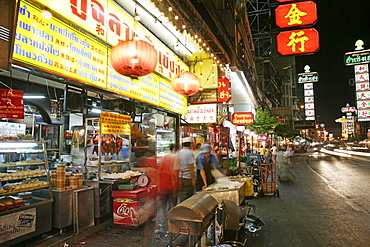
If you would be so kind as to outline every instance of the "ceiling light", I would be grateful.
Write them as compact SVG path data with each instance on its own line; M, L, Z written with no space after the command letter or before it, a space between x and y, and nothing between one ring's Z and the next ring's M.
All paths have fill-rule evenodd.
M45 19L50 20L52 18L52 14L51 13L48 9L44 9L42 12L42 17Z
M178 20L179 18L179 16L177 15L175 15L175 20Z
M168 11L172 11L173 9L170 5L168 8Z

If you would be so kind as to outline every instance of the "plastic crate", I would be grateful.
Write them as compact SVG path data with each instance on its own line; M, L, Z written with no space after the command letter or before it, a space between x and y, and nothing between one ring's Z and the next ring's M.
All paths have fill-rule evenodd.
M138 188L138 183L131 183L129 184L119 184L117 185L119 190L134 190Z

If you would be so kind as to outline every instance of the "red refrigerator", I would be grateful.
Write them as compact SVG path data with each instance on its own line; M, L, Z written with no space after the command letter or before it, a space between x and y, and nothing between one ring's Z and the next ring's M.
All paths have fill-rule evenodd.
M140 188L135 190L121 191L112 191L113 205L113 223L121 226L126 227L135 228L144 223L151 217L155 215L156 211L157 185Z

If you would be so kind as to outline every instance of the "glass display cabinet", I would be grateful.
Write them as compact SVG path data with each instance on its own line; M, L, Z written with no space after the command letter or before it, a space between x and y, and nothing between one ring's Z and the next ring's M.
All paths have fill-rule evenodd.
M1 224L11 226L4 230L9 232L0 236L0 243L12 244L43 233L51 230L52 204L53 200L51 191L47 154L44 142L14 141L0 141L0 220Z

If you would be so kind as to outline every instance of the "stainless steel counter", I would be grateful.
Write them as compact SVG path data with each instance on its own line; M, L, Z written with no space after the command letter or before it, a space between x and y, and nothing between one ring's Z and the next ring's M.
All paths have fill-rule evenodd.
M239 183L236 187L221 188L222 185L215 183L207 187L205 190L199 191L196 193L206 193L210 195L216 199L218 203L220 203L224 200L229 200L234 202L235 204L240 205L244 200L246 195L245 194L245 183Z

